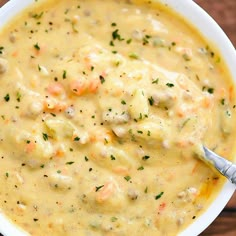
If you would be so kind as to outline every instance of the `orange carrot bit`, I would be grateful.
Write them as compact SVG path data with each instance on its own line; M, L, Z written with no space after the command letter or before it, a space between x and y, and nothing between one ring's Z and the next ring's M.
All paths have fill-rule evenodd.
M73 80L70 84L70 89L74 94L78 96L82 95L86 91L88 86L86 81L85 80L81 80L77 79L79 80Z
M129 171L127 167L119 166L117 166L113 168L112 171L117 174L120 175L125 176L129 174Z
M166 204L167 203L163 202L158 206L158 210L159 212L164 210L166 208Z
M181 141L177 141L176 144L178 147L185 148L189 146L189 141L185 140L179 140Z
M96 78L97 79L92 79L94 80L90 81L88 90L90 91L88 92L95 93L96 93L98 89L101 84L101 83L100 79Z
M233 100L234 94L234 87L232 86L230 86L229 91L229 99L232 103Z
M44 111L53 112L61 112L66 111L64 110L68 107L66 103L64 102L54 101L50 99L46 99L43 103L44 107Z
M59 150L56 150L55 157L60 158L64 157L65 156L65 152L61 149L57 149Z
M60 83L56 82L51 84L47 87L47 89L48 93L54 96L57 96L62 94L63 92L64 94L64 88Z
M17 57L19 53L18 51L14 51L12 54L12 57Z
M192 169L191 173L192 175L195 174L200 165L199 161L198 163L197 161L196 163Z
M26 144L25 151L27 154L31 153L35 150L36 146L37 145L33 142L30 142L30 141Z
M97 190L97 194L96 198L97 202L101 203L105 201L111 197L115 191L116 186L115 185L112 181L110 181L106 183L105 184L98 192Z

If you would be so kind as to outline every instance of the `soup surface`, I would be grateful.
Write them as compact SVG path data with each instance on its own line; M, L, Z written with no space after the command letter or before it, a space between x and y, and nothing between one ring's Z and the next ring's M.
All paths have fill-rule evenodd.
M202 154L202 143L224 157L232 158L235 135L235 89L226 67L219 54L210 43L205 41L198 32L167 7L150 1L86 0L35 1L36 2L3 28L0 33L0 158L0 208L11 220L31 234L36 236L55 235L94 235L115 235L119 236L134 235L175 235L189 225L207 208L222 186L224 180L196 157Z

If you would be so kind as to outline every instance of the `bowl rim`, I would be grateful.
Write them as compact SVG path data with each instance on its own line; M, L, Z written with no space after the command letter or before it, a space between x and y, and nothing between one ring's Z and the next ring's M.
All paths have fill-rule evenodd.
M192 0L155 0L160 2L169 6L200 32L206 39L213 43L215 47L219 50L227 66L234 81L236 82L236 61L236 52L232 44L224 32L211 16ZM181 236L198 235L206 229L220 213L226 205L232 196L235 190L235 186L227 181L215 199L207 209L191 224L178 235ZM16 0L9 0L5 5L0 8L0 29L17 14L35 2L35 0L26 0L22 1ZM29 235L8 219L0 212L0 232L7 236L7 235L24 236Z

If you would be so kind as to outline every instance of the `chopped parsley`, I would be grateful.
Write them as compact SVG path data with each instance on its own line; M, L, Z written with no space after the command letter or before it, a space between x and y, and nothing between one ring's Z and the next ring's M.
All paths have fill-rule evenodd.
M149 98L148 99L150 106L153 106L154 102L154 100L152 96Z
M118 218L116 217L111 217L111 222L114 222L118 220Z
M32 18L39 19L43 16L44 12L42 12L38 14L37 13L32 15Z
M66 165L71 165L75 163L72 161L68 162L66 162Z
M151 157L147 155L146 155L142 157L142 160L147 160Z
M4 47L0 46L0 54L3 54Z
M112 23L111 24L112 27L114 27L118 25L114 22Z
M16 95L16 99L19 103L21 100L21 96L22 96L20 92L18 91Z
M10 95L8 94L6 94L4 98L5 101L8 102L10 101Z
M116 160L115 156L113 155L110 156L111 160Z
M159 80L159 78L158 78L154 80L153 79L152 84L158 84Z
M174 87L174 84L172 83L167 83L166 86L171 87L169 88Z
M144 168L145 167L141 166L136 170L144 170Z
M223 97L220 102L221 102L222 105L225 105L225 99Z
M37 42L34 46L35 49L39 51L40 49L40 47Z
M103 185L99 186L95 186L96 190L95 191L97 192L102 188L105 186Z
M208 88L207 92L208 90L208 93L213 94L214 92L214 88Z
M129 44L133 41L132 40L131 38L127 40L126 43Z
M87 156L84 157L84 158L87 163L89 160Z
M65 70L63 70L63 77L62 75L63 79L65 79L67 78L67 71Z
M73 139L75 141L79 141L80 139L78 136Z
M48 139L48 134L44 133L42 133L44 141L47 141Z
M129 53L129 58L133 59L137 59L135 60L139 59L139 56L137 54L133 53L131 53L130 55Z
M122 100L121 103L122 105L126 105L126 104L125 100Z
M102 85L105 81L105 78L101 75L100 74L99 78Z
M112 36L113 40L117 40L116 39L119 41L123 41L124 39L124 37L123 39L119 33L119 29L116 29L116 30L112 32Z
M123 178L127 181L130 181L131 177L130 176L126 176Z
M159 194L155 196L155 200L157 200L161 198L164 193L165 192L160 192Z

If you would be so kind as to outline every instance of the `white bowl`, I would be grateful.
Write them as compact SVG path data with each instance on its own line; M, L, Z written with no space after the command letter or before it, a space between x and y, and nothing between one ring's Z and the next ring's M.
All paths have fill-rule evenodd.
M236 53L234 48L232 44L220 27L217 24L209 15L194 2L190 0L159 0L168 5L183 16L204 35L204 37L211 41L220 51L221 54L226 63L231 74L236 82ZM220 213L226 205L235 191L235 187L231 183L227 182L224 186L221 191L217 197L204 213L187 228L182 232L181 231L180 236L193 236L198 235L206 229L214 220ZM0 28L7 22L15 15L23 9L35 1L36 0L26 0L22 1L16 0L11 0L0 9ZM0 214L0 232L6 236L24 236L28 234L25 233L10 222L4 216Z

